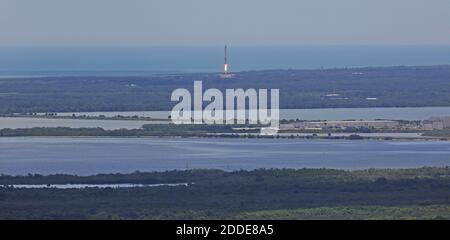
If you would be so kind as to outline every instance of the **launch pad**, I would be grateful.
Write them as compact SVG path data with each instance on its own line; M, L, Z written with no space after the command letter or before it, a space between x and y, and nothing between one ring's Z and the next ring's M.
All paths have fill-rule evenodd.
M220 77L224 79L230 79L234 77L235 75L231 73L225 74L221 73L223 74L219 74Z

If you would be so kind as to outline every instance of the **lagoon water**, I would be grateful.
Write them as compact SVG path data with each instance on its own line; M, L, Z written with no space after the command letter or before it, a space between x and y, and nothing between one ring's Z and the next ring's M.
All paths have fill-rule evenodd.
M209 139L195 138L184 139L176 138L86 138L50 137L17 137L15 138L0 138L0 173L13 175L33 173L47 174L66 173L84 175L102 173L119 172L124 173L136 171L161 171L177 169L182 170L195 168L222 169L228 171L244 169L248 170L262 168L328 168L351 169L384 168L412 168L426 166L450 166L450 141L401 141L349 140L314 140L292 139L235 139L213 138Z
M19 117L0 117L0 129L8 128L13 129L23 128L46 127L59 127L82 128L102 128L106 130L123 129L136 129L141 128L145 124L156 124L167 123L167 121L151 121L129 120L95 120L73 119L57 119L41 118Z
M144 184L124 183L120 183L116 184L20 184L4 185L0 185L0 188L5 187L3 188L9 187L15 188L34 189L50 188L63 189L74 189L95 188L126 188L149 187L160 187L165 186L169 187L184 186L188 186L188 183L170 183L164 184L166 183L156 184Z
M282 109L280 112L280 119L287 119L316 120L357 120L361 119L368 120L382 119L399 120L424 120L431 117L446 116L450 116L450 107L420 107L416 108L409 107L405 108L347 108L325 109ZM60 127L83 128L95 128L99 127L107 130L120 129L134 129L139 128L145 124L165 124L169 122L156 120L152 121L126 120L94 120L72 119L60 119L9 117L0 117L0 129L7 128L15 129L20 128L45 127ZM140 112L89 112L67 113L57 113L61 116L70 116L74 114L78 115L97 116L103 115L107 117L113 117L118 115L125 116L131 116L150 117L156 119L166 119L170 115L170 111L144 111Z
M280 109L280 119L288 119L293 120L297 119L306 120L374 120L378 119L401 120L424 120L433 117L439 117L450 116L450 107L413 107L391 108L382 107L378 108L333 108L311 109ZM103 115L109 117L113 117L118 115L125 116L132 116L149 117L157 119L166 119L170 115L170 111L141 111L139 112L133 111L127 112L100 112L58 113L58 115L65 116L70 116L74 114L78 115L97 116Z

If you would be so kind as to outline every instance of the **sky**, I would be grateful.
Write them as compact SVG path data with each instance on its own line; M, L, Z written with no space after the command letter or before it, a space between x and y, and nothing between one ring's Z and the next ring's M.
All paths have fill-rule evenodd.
M225 44L247 46L345 45L450 45L450 0L226 0L46 0L0 0L0 46L216 46Z

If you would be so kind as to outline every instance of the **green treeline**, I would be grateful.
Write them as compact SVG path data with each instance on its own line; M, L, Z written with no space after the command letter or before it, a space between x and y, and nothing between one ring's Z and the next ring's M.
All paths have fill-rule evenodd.
M236 126L234 125L208 125L204 124L200 125L188 124L177 125L173 124L145 124L139 129L128 129L106 130L102 128L78 128L56 127L41 127L17 129L0 129L0 137L31 136L113 136L137 136L135 137L144 136L179 136L183 137L202 136L213 133L224 133L228 134L237 133L254 133L259 132L259 129L253 129L235 130L234 127L250 127L254 128L259 126L245 125Z
M26 189L0 188L0 219L201 219L262 218L318 218L322 219L339 218L387 218L392 217L428 219L433 218L448 218L450 202L450 168L433 168L347 171L327 169L281 169L227 172L216 170L195 170L122 174L103 174L85 177L65 175L0 176L0 185L16 184L113 183L161 183L190 182L189 186L141 188L102 189L98 188L76 189Z

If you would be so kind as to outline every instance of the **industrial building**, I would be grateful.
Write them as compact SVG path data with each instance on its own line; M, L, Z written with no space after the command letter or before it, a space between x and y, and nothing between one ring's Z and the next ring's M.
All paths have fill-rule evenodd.
M433 117L431 118L423 121L422 124L423 128L426 130L435 130L450 129L450 117Z
M336 129L355 128L368 128L379 129L394 128L399 126L399 123L397 121L385 120L363 121L365 120L356 121L358 120L353 121L319 121L303 122L299 122L288 124L281 124L280 129L288 130L289 129L330 129L332 128Z

